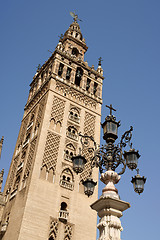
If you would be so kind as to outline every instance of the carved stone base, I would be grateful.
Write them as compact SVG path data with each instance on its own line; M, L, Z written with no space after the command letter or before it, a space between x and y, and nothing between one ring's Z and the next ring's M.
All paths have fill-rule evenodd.
M121 225L120 217L122 216L122 212L130 207L130 203L120 200L118 195L118 191L113 184L118 183L119 179L120 181L120 177L115 171L114 173L111 169L101 175L101 181L102 181L107 184L103 190L102 191L103 193L99 200L98 200L91 205L91 208L97 211L98 215L100 219L98 226L97 226L99 230L100 235L98 240L121 240L120 234L123 229Z

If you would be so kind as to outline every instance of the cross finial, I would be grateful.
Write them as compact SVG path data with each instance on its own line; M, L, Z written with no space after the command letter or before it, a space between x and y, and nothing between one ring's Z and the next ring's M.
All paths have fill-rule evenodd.
M103 61L102 57L99 57L98 60L98 66L101 66L102 65L102 61Z
M110 109L110 116L112 116L112 110L115 111L117 110L113 108L111 103L110 106L106 105L106 107Z

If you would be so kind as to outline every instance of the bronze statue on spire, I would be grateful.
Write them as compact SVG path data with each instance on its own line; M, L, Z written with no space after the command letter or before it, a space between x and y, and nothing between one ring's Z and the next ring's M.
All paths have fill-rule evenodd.
M75 10L74 12L70 12L70 14L73 18L74 22L77 22L77 19L79 21L83 21L77 17L79 16L75 13Z

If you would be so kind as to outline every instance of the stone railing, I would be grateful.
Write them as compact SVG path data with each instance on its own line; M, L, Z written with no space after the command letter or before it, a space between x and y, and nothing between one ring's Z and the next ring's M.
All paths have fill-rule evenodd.
M60 210L59 213L59 220L63 222L66 222L68 220L69 212L68 212L64 210Z
M70 190L73 190L73 186L74 187L72 182L71 182L61 179L60 184L61 186Z

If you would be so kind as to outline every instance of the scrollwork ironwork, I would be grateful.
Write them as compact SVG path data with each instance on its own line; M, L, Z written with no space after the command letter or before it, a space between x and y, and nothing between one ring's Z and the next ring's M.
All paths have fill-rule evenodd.
M98 167L101 174L104 171L108 170L112 170L114 171L120 166L122 167L121 171L117 174L121 175L125 172L126 166L126 161L123 155L123 150L127 145L131 146L131 143L130 143L132 136L133 127L131 125L130 129L123 134L119 143L117 144L113 144L112 142L108 142L107 144L100 146L102 147L96 147L98 146L93 137L91 136L85 135L81 135L83 134L79 133L80 139L82 146L82 150L85 146L87 148L89 152L93 152L93 156L91 159L91 168ZM93 144L90 143L92 142Z

